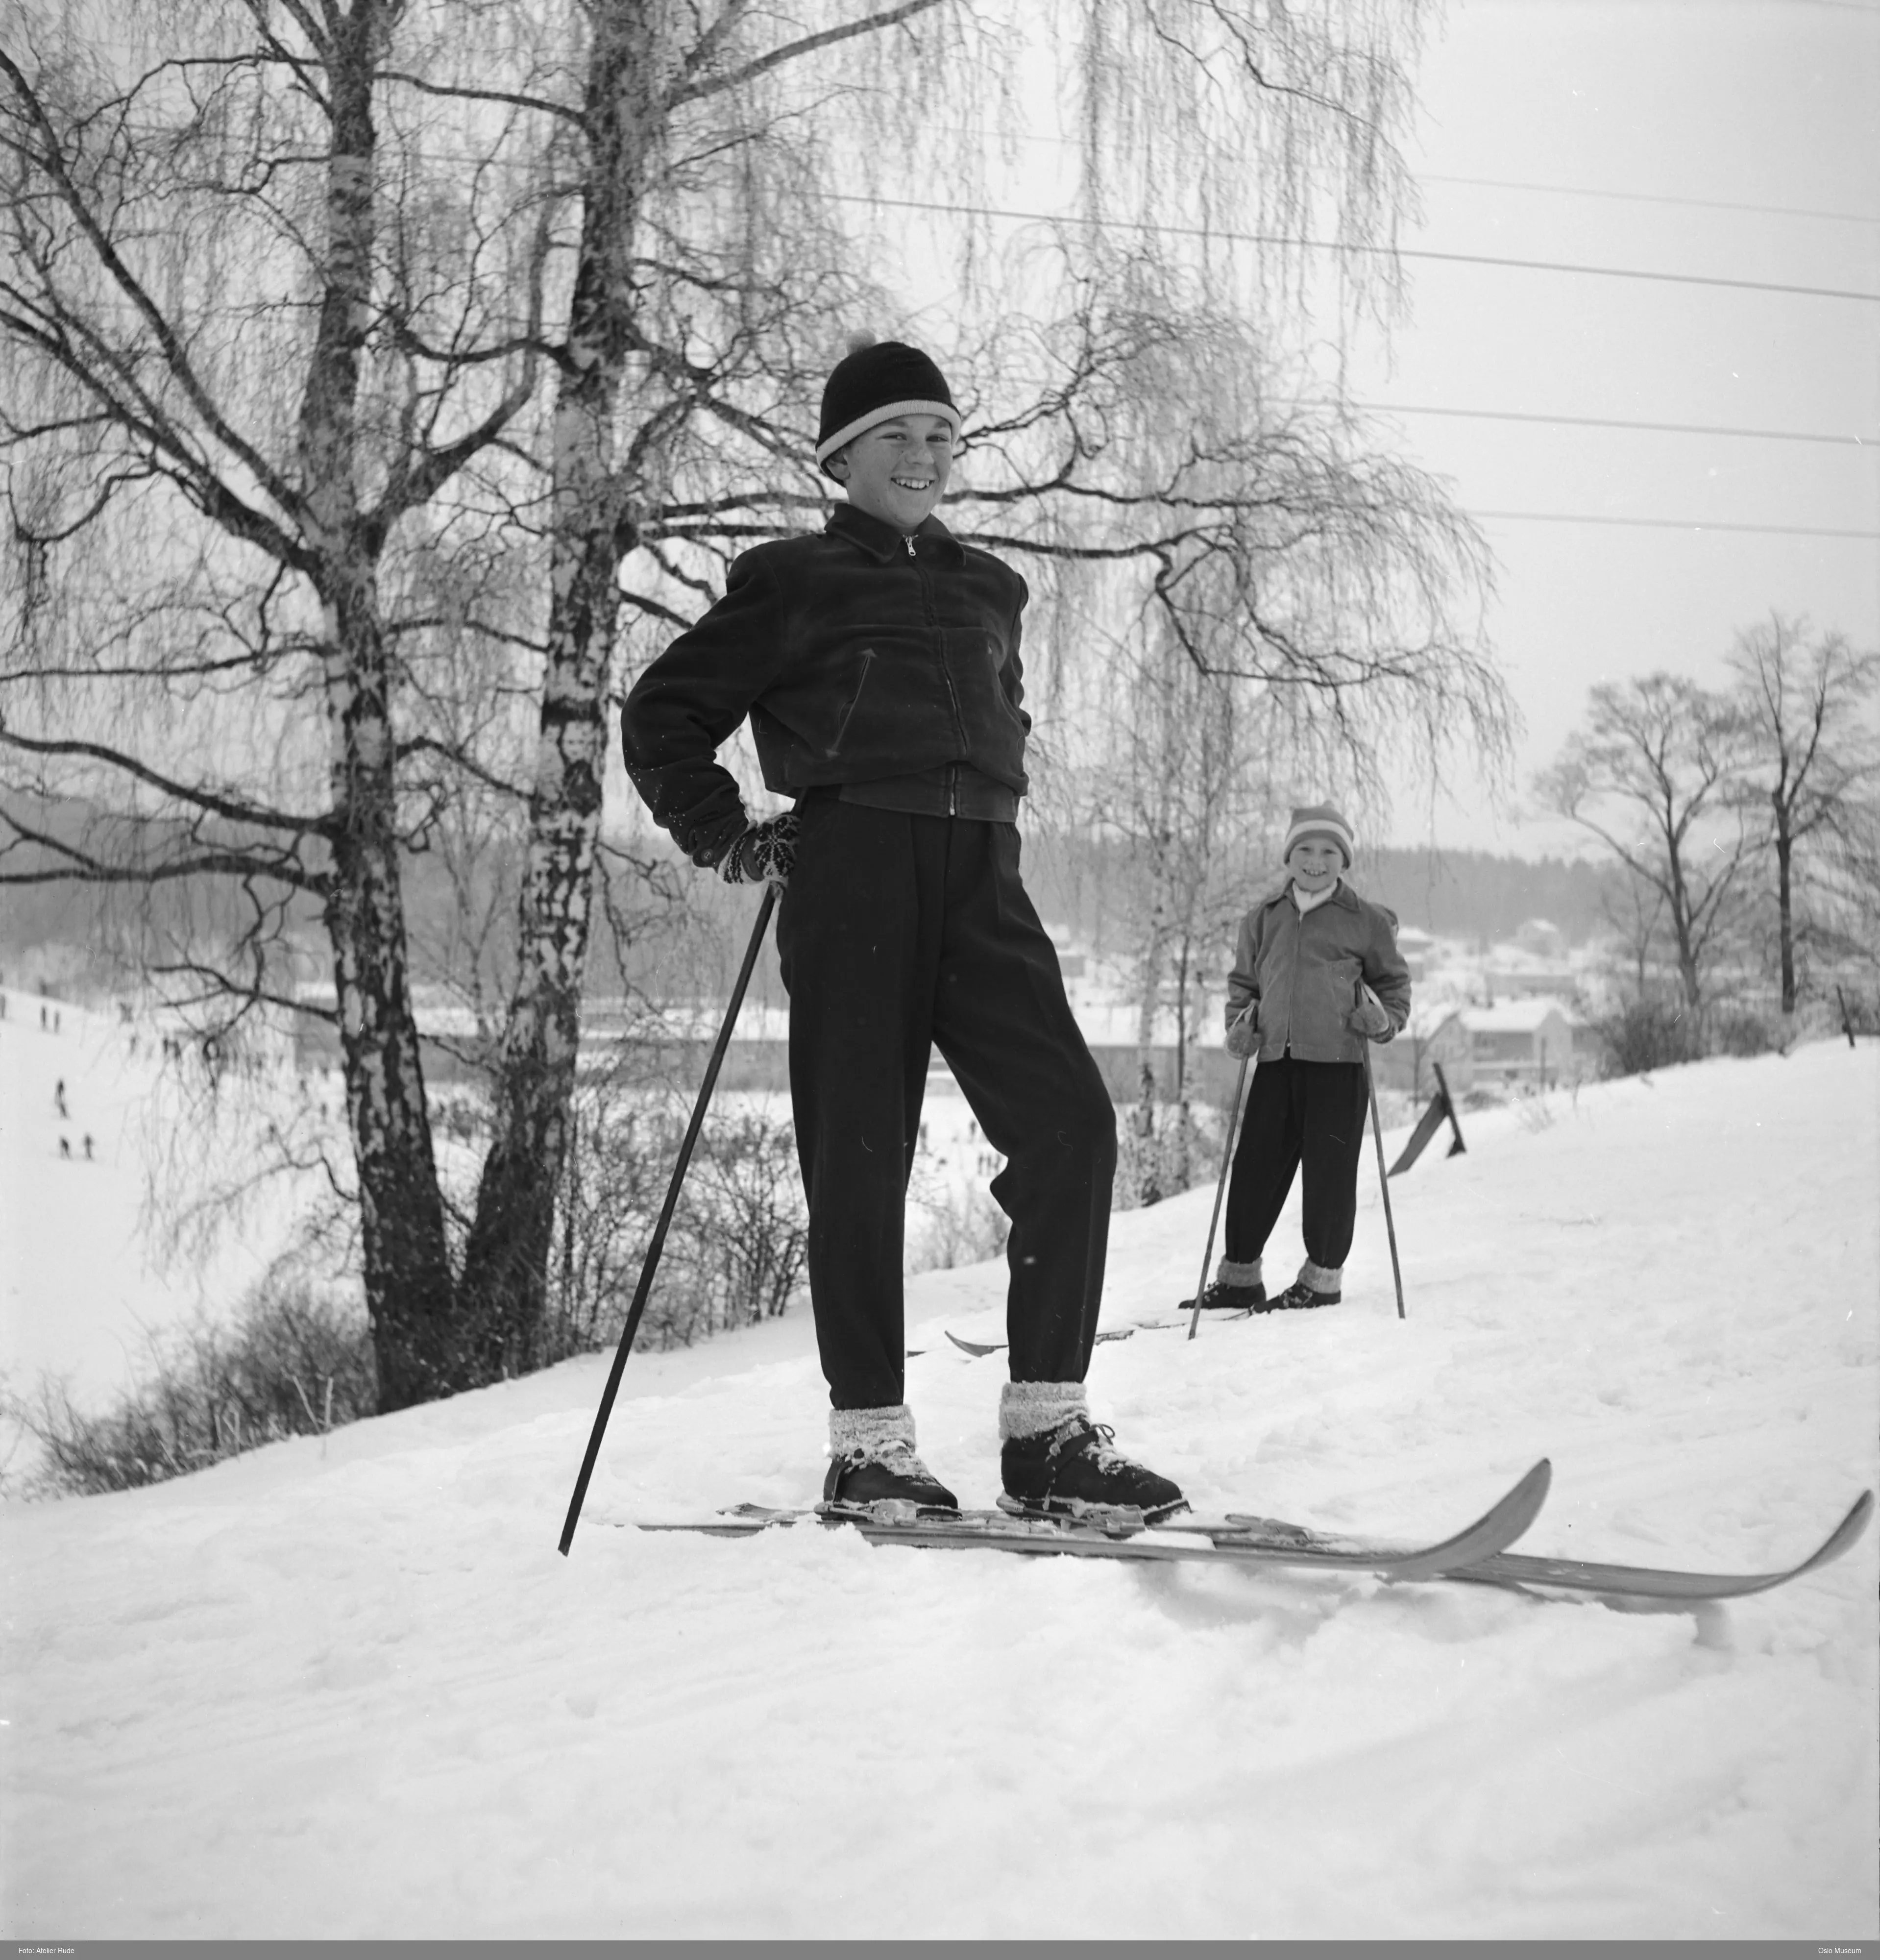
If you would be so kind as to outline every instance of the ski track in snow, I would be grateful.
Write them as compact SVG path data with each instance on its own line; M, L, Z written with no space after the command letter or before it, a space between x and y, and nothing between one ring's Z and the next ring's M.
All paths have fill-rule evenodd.
M607 1357L247 1456L196 1477L121 1497L5 1508L5 1927L18 1938L378 1936L1875 1938L1877 1731L1875 1534L1840 1562L1773 1594L1696 1612L1633 1612L1450 1584L873 1548L853 1535L806 1529L741 1542L633 1532L626 1522L817 1495L826 1400L803 1314L696 1349L631 1359L570 1559L555 1548ZM1522 1550L1733 1570L1789 1563L1812 1548L1875 1474L1880 1318L1880 1045L1668 1071L1467 1119L1468 1155L1429 1157L1392 1186L1411 1318L1398 1322L1371 1153L1343 1305L1326 1312L1146 1332L1096 1350L1091 1398L1125 1448L1180 1479L1193 1502L1395 1535L1446 1534L1546 1453L1554 1491ZM998 1357L969 1360L943 1337L1004 1338L1001 1266L926 1274L910 1284L908 1389L926 1457L970 1504L997 1494ZM14 1022L0 1027L8 1096L7 1234L37 1273L35 1233L128 1236L131 1220L60 1164L22 1198L18 1114L49 1098L56 1054ZM1168 1313L1198 1274L1211 1188L1115 1221L1105 1325ZM1296 1199L1269 1251L1282 1282L1299 1255Z

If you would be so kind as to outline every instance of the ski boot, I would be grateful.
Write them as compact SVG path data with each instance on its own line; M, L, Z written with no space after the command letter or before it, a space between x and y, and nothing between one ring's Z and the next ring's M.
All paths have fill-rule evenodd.
M1312 1309L1338 1303L1341 1298L1341 1290L1318 1291L1306 1281L1300 1279L1257 1310L1262 1312Z
M1239 1286L1218 1278L1209 1284L1201 1293L1199 1303L1203 1312L1224 1312L1246 1314L1261 1310L1266 1298L1264 1285L1258 1282ZM1180 1303L1180 1312L1192 1313L1197 1303L1191 1297Z
M831 1458L821 1508L831 1513L888 1517L911 1517L923 1510L958 1511L957 1499L929 1472L916 1452L914 1419L904 1404L873 1408L830 1411Z
M1047 1432L1005 1439L1000 1452L1004 1494L997 1500L1000 1508L1016 1515L1063 1515L1098 1524L1137 1527L1151 1524L1188 1508L1179 1487L1122 1455L1113 1447L1113 1431L1079 1410Z

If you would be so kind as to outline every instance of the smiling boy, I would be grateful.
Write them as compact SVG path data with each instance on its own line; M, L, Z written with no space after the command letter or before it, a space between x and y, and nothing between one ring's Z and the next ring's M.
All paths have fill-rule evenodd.
M1164 1516L1184 1504L1178 1488L1121 1456L1089 1416L1084 1387L1100 1303L1115 1150L1114 1110L1067 1004L1056 956L1020 881L1017 805L1026 788L1020 642L1025 582L997 558L958 541L933 513L949 482L961 420L943 376L924 352L892 341L854 350L832 372L823 397L816 461L848 493L821 533L761 544L733 563L722 599L646 670L627 698L622 721L628 774L655 816L695 861L733 883L770 878L783 886L777 937L790 1009L790 1072L797 1146L809 1208L808 1265L819 1355L831 1394L829 1503L955 1507L955 1498L920 1459L904 1392L903 1217L930 1050L937 1046L1005 1166L991 1188L1008 1216L1010 1376L1000 1403L1002 1506L1013 1510ZM796 801L782 816L754 822L715 752L748 714L767 788Z
M1359 896L1344 880L1354 850L1350 826L1330 803L1295 808L1282 849L1285 883L1242 918L1226 1009L1229 1052L1258 1061L1235 1155L1226 1207L1225 1255L1200 1302L1204 1309L1261 1312L1329 1306L1341 1300L1343 1265L1354 1236L1357 1182L1368 1100L1364 1042L1389 1041L1408 1020L1411 976L1396 947L1395 915ZM1263 1285L1262 1253L1296 1175L1303 1172L1302 1227L1307 1257L1295 1282L1270 1300Z

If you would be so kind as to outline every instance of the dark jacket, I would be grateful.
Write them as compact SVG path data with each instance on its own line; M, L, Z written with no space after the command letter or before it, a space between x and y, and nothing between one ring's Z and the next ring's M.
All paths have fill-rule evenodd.
M1028 594L1024 580L990 554L963 545L930 516L911 538L853 506L838 505L822 533L767 542L733 562L723 597L645 670L622 709L622 740L629 776L654 816L696 863L715 864L748 821L735 779L714 757L748 714L767 788L793 798L813 788L893 782L892 807L966 815L1011 816L1027 784L1023 762L1030 719L1021 708L1020 617ZM976 808L959 809L962 784L978 793Z
M1235 965L1229 975L1226 1018L1230 1026L1250 1001L1256 1002L1261 1060L1278 1058L1290 1050L1296 1059L1315 1062L1362 1062L1366 1038L1344 1024L1354 1006L1360 978L1378 996L1398 1032L1408 1020L1411 975L1395 944L1396 918L1389 909L1362 899L1342 880L1328 898L1303 915L1292 899L1289 878L1279 891L1247 912L1241 922Z

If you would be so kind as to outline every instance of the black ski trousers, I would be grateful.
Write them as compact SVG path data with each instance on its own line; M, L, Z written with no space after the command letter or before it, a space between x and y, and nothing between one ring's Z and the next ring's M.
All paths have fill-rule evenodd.
M905 1204L931 1048L943 1055L991 1146L1008 1160L990 1188L1010 1220L1007 1330L1012 1379L1081 1382L1089 1367L1101 1296L1116 1148L1113 1106L1067 1002L1055 949L1022 886L1016 826L877 810L813 791L798 806L802 830L778 914L778 949L790 1003L790 1068L797 1140L809 1208L808 1268L820 1357L835 1408L886 1407L904 1400L903 1242Z
M1369 1099L1363 1063L1301 1061L1290 1055L1260 1061L1255 1069L1233 1164L1226 1208L1225 1250L1228 1260L1244 1264L1260 1257L1297 1173L1303 1168L1303 1231L1306 1255L1315 1265L1335 1270L1342 1267L1354 1237L1357 1185Z

